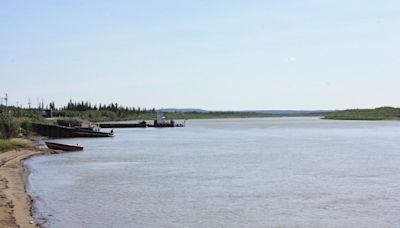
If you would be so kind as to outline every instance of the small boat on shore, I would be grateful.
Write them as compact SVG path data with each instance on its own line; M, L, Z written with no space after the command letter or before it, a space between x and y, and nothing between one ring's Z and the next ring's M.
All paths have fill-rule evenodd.
M45 142L46 146L50 149L66 151L79 151L83 150L83 146L75 145L71 145L58 143L50 142Z

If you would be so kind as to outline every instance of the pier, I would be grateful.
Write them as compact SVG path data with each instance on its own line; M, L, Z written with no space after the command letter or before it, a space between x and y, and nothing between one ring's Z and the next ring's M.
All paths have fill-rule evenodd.
M110 137L114 136L113 134L109 132L105 132L95 131L88 129L82 129L78 128L68 127L53 125L34 123L33 126L33 131L41 135L53 138L61 138L82 137Z
M147 126L146 120L138 123L99 123L95 124L97 125L101 128L146 128Z

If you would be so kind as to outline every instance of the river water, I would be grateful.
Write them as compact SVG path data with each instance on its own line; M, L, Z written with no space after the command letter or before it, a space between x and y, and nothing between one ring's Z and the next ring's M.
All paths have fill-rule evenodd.
M190 120L185 128L161 129L115 129L116 138L81 138L53 140L59 142L85 145L85 150L81 152L35 157L26 162L30 173L28 180L28 191L35 200L35 217L45 222L48 227L243 227L400 227L400 121L336 121L308 118L227 119L219 120Z

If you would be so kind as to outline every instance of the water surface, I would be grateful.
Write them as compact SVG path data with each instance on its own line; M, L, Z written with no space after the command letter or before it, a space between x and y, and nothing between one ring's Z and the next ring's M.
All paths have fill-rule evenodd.
M400 121L345 121L323 120L316 118L267 118L257 119L190 120L185 128L163 129L114 129L117 136L113 138L73 139L55 140L59 142L84 144L86 150L82 152L36 157L26 162L30 170L28 191L36 200L36 218L45 219L47 227L348 227L394 227L400 225Z

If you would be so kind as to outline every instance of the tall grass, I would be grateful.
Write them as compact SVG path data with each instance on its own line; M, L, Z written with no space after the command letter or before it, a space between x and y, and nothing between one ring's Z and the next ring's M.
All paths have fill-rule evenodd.
M0 151L11 150L11 149L24 148L28 146L27 144L22 141L12 140L10 140L0 139Z

